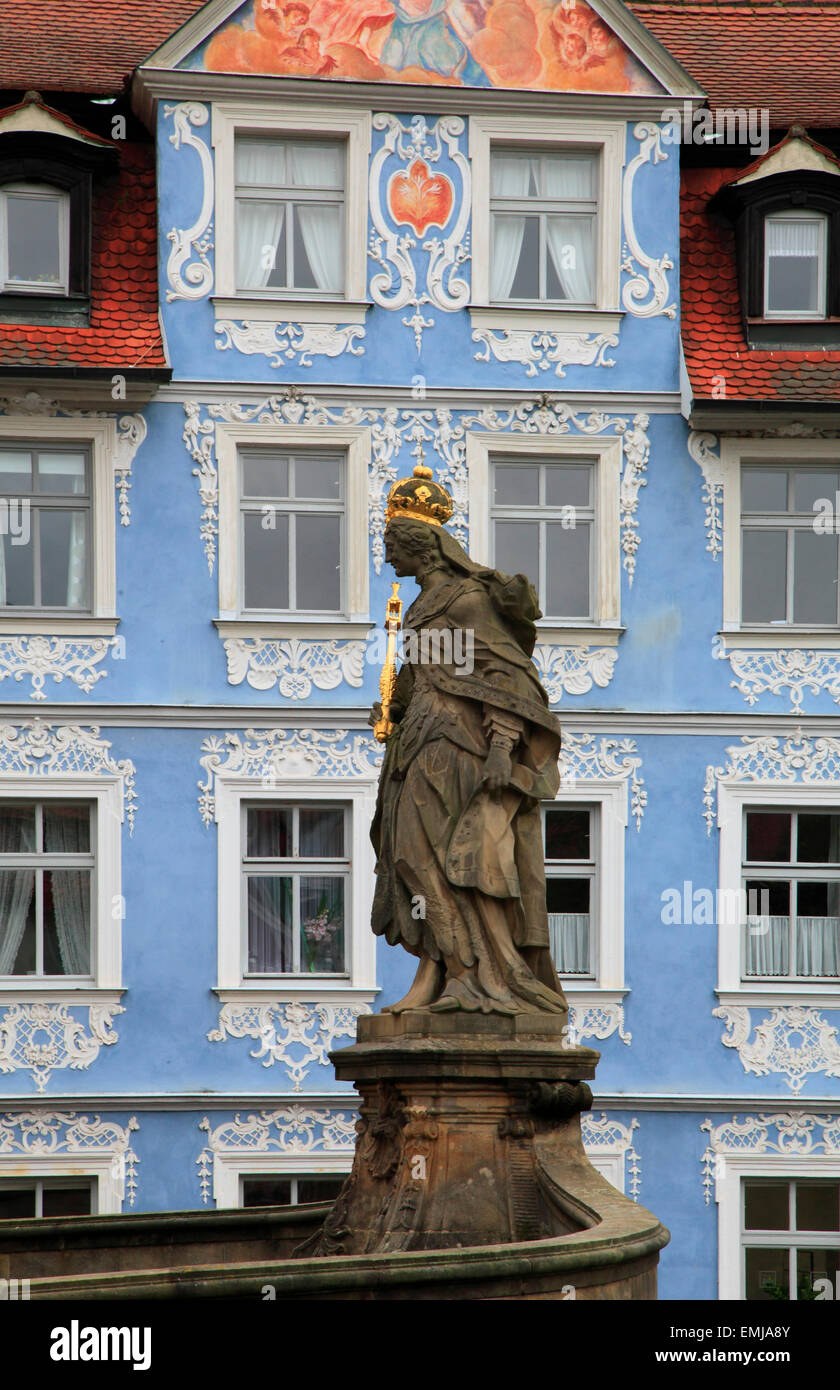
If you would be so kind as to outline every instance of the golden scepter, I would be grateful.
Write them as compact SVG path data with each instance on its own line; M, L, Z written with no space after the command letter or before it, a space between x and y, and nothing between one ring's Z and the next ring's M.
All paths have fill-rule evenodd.
M387 601L384 628L388 635L385 660L380 677L380 687L382 717L374 723L374 735L377 741L384 742L393 731L394 726L389 716L397 678L396 663L396 643L401 624L403 604L398 596L400 585L396 582L392 583L392 594Z

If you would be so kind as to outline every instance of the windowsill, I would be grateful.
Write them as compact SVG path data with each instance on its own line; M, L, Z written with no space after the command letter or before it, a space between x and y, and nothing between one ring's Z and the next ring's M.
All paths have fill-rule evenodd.
M0 1007L22 1002L50 1002L74 1006L99 1005L118 1005L126 989L120 987L99 987L90 983L82 983L77 986L64 982L46 983L42 980L30 982L26 977L21 977L18 982L0 981Z
M586 625L582 624L565 626L554 622L538 621L536 625L538 643L552 645L572 645L576 646L596 644L615 648L626 629L618 626L606 626L595 624Z
M724 1007L772 1007L804 1005L824 1009L840 1009L840 981L838 981L832 994L830 986L808 983L799 984L784 982L774 985L763 982L753 985L742 985L736 990L715 989L720 1005Z
M343 619L339 617L303 617L278 620L249 618L245 619L228 619L218 618L212 620L221 638L314 638L326 640L333 639L365 639L375 625L370 619Z
M628 988L610 988L602 987L594 981L583 980L577 981L558 976L564 993L576 1006L585 1006L589 1003L596 1005L611 1004L620 1005L630 992Z
M738 629L722 630L717 634L725 649L804 649L833 650L840 649L840 628L835 627L822 629L799 627L786 624L776 627L746 627Z
M23 616L0 615L0 635L24 635L29 636L42 635L60 637L90 637L101 636L114 637L120 621L118 618L105 618L83 615L73 617L60 615L52 617L40 614L31 617Z
M61 293L38 293L2 292L0 296L0 323L31 323L66 327L89 326L91 305L89 295L69 295Z
M840 345L840 319L834 318L810 319L762 318L747 320L747 337L749 347L754 350L812 350L828 346L835 347Z
M289 1002L328 1002L337 1006L373 1003L380 990L380 986L368 987L356 986L346 979L337 979L309 976L271 985L265 983L243 984L237 987L214 987L213 991L221 1004L277 1004Z
M363 325L370 303L349 301L341 298L315 300L305 298L275 297L244 292L234 297L211 296L217 318L237 319L252 322L275 322L299 321L317 323Z
M616 334L619 329L625 311L590 308L575 308L511 305L470 306L471 326L478 328L539 331L548 330L576 333Z

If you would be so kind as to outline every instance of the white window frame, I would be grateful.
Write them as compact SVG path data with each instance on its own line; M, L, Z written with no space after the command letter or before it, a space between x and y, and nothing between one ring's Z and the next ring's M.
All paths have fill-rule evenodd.
M79 1004L111 1002L118 1003L121 992L122 928L121 906L121 842L123 815L123 786L121 778L108 776L89 778L60 774L44 778L0 776L0 801L86 800L96 803L93 819L94 881L91 896L91 978L87 981L58 977L0 976L0 1005L41 997L56 1002Z
M783 782L737 783L732 778L718 781L719 873L720 904L738 901L743 907L741 895L743 868L742 856L744 815L747 808L796 808L811 811L823 809L840 810L840 790L837 786ZM741 978L741 944L743 925L723 921L718 923L718 993L720 1005L748 1005L773 1007L802 1004L814 1007L837 1009L840 1005L840 984L788 980L744 982Z
M109 1149L87 1154L65 1154L29 1155L23 1160L20 1155L0 1156L0 1179L61 1179L78 1178L92 1181L92 1215L113 1215L122 1213L125 1194L125 1155Z
M12 415L0 416L0 439L1 443L44 448L62 443L87 445L90 451L91 492L90 497L90 612L81 614L0 613L0 634L46 634L60 636L114 636L118 623L116 612L116 515L114 487L118 457L117 418L91 418L26 416Z
M559 327L571 332L616 332L620 319L620 261L622 173L625 161L626 127L624 122L588 121L543 115L522 116L471 114L469 124L469 150L472 169L472 326L496 329ZM516 308L490 302L491 215L490 210L491 167L490 158L492 146L517 147L525 149L575 149L599 155L600 178L597 199L596 278L594 307L565 307L556 304Z
M562 626L550 620L540 620L537 624L539 642L590 642L595 634L603 645L617 645L622 630L620 624L620 490L622 447L620 439L571 435L559 437L513 435L506 432L471 432L466 437L471 557L481 564L489 564L491 553L491 460L497 458L538 459L547 463L583 458L595 465L593 547L596 557L593 569L592 617L588 622L576 620Z
M212 110L212 143L215 151L216 189L215 201L216 293L212 299L219 317L245 318L261 322L305 318L307 322L363 324L366 311L368 184L368 162L371 145L371 113L345 108L283 104L273 100L262 103L214 103ZM235 136L313 138L345 140L345 261L344 292L339 295L313 300L309 292L272 289L237 291L235 270Z
M98 1180L90 1173L57 1174L13 1173L5 1174L0 1169L0 1191L2 1191L6 1182L18 1188L25 1188L30 1184L36 1185L40 1182L49 1184L57 1179L59 1186L74 1180L90 1184L92 1210L87 1215L98 1215ZM59 1217L43 1217L43 1209L40 1215L36 1213L35 1218L18 1218L44 1220L63 1219ZM41 1203L43 1208L43 1187L41 1193Z
M223 637L273 636L365 637L371 626L369 615L369 559L367 549L357 539L367 535L368 471L370 460L370 431L365 428L344 428L328 426L284 427L275 425L219 423L216 427L216 451L219 493L219 617L215 624ZM344 613L323 616L277 612L276 618L243 614L240 608L240 575L242 571L240 544L239 450L272 446L276 450L341 452L345 456L344 473Z
M818 469L821 462L836 469L840 464L840 436L835 439L761 439L723 438L720 445L721 470L723 481L723 611L720 638L725 651L735 647L759 650L798 648L811 645L824 649L840 649L840 625L821 626L797 624L759 625L742 623L741 616L741 470L742 464L782 463Z
M276 1150L266 1151L213 1153L212 1193L217 1209L233 1209L248 1210L242 1206L241 1177L266 1174L279 1177L294 1177L300 1175L346 1176L350 1172L353 1161L353 1151L332 1152L320 1150L313 1154L278 1154Z
M0 292L31 295L69 295L69 259L70 195L64 190L42 182L26 181L18 181L0 186ZM34 200L48 197L59 200L59 280L52 282L10 280L9 276L8 251L9 246L6 198L7 193L17 196L24 195Z
M586 878L590 883L589 919L589 957L592 968L586 975L566 975L554 964L562 981L572 981L585 987L596 982L599 976L600 916L601 879L602 874L601 825L601 803L597 801L588 802L583 797L579 803L569 802L569 809L582 810L589 812L590 857L589 861L573 860L545 860L546 881ZM542 802L541 814L544 836L546 812L557 807L557 798L555 802Z
M337 1003L371 1002L376 994L376 938L369 927L376 859L368 835L376 803L376 780L316 777L305 781L277 779L270 787L254 778L216 773L215 814L218 831L218 992L220 1002L281 1002L304 998L321 998ZM351 937L347 943L348 978L312 975L287 978L246 978L243 971L242 939L246 924L243 919L241 819L243 803L256 804L261 801L301 804L339 802L349 806L352 819L348 855L351 866L351 881L348 899Z
M615 1188L623 1195L626 1190L626 1155L624 1151L616 1152L614 1148L603 1146L585 1146L586 1157L595 1169Z
M742 1217L742 1179L759 1178L773 1178L782 1183L797 1179L840 1178L840 1158L836 1155L811 1154L806 1156L789 1155L725 1155L716 1155L715 1199L718 1205L718 1297L720 1301L745 1301Z
M801 208L766 214L764 220L763 287L763 313L765 318L782 322L816 322L826 319L827 269L829 237L829 219L827 214ZM769 269L770 255L767 243L767 224L772 221L819 222L822 228L822 243L818 264L817 309L813 311L799 311L771 310L768 305Z
M595 938L591 944L596 969L594 980L559 976L564 992L576 1007L584 1008L588 1005L621 1004L628 991L624 982L624 873L626 832L628 821L628 792L626 780L610 779L595 779L572 782L559 788L553 803L542 803L547 807L560 804L597 806L599 826L598 856L595 881Z

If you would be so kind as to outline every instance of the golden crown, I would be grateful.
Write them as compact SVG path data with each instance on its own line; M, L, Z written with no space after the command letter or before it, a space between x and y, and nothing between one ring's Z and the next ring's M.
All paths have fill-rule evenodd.
M442 485L434 481L432 470L423 465L416 465L410 478L401 479L393 484L388 494L385 516L387 522L396 517L404 517L438 526L445 525L452 515L454 510L452 498Z

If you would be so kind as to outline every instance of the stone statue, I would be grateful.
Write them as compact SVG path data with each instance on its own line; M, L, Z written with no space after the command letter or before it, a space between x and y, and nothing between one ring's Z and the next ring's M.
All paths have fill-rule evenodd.
M443 525L453 511L450 497L423 466L390 489L384 551L397 576L414 575L421 591L406 615L405 657L386 713L394 731L388 734L372 836L377 855L377 878L372 917L373 930L418 957L419 967L412 988L390 1011L480 1011L488 1014L567 1013L549 950L540 801L553 799L559 784L560 729L531 659L539 613L535 591L524 575L510 576L474 563ZM382 706L375 705L371 721L382 722Z

